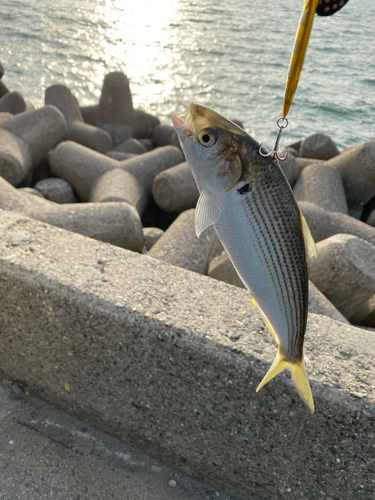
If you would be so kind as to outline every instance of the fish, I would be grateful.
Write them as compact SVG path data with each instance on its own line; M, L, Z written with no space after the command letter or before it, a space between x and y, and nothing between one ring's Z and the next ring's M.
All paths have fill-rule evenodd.
M277 161L270 157L262 157L260 145L240 127L211 109L202 105L191 103L185 116L172 111L172 121L183 151L192 171L200 193L195 212L195 227L198 238L207 227L213 225L228 255L241 279L252 295L252 300L278 344L278 349L274 362L257 388L257 392L280 372L288 370L298 393L310 410L314 413L314 404L305 366L303 351L308 309L308 280L310 259L317 256L315 244L310 231L286 178Z

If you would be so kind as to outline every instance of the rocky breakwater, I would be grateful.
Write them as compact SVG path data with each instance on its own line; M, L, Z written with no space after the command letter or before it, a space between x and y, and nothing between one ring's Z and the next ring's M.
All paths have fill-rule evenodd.
M199 194L194 179L181 151L172 126L162 125L157 117L133 108L128 77L122 73L114 72L105 77L99 104L81 107L69 89L62 85L53 85L45 90L45 107L36 110L20 96L25 105L17 108L9 90L2 84L0 102L0 208L23 213L38 220L106 242L132 250L186 269L243 287L213 228L206 230L199 241L194 234L194 210ZM316 133L291 145L288 159L280 165L289 181L321 251L321 257L313 263L310 286L310 312L326 315L337 320L374 327L375 279L374 275L375 240L375 139L341 152L328 135ZM349 301L353 302L348 311L343 305ZM336 234L341 234L339 246Z
M283 375L257 395L254 390L274 354L274 345L261 320L212 227L206 230L198 240L195 235L194 218L198 192L171 126L161 124L157 117L133 108L128 79L122 73L111 73L105 78L100 103L80 108L68 88L58 84L46 90L46 105L38 110L0 84L0 281L0 312L6 319L1 332L6 339L0 346L0 374L23 383L35 394L104 430L209 482L218 484L242 498L271 498L285 495L285 477L290 478L289 498L313 499L336 490L337 498L353 498L353 491L371 495L372 440L374 413L372 364L374 342L371 331L351 327L350 323L375 328L375 139L341 152L326 134L315 134L294 144L289 159L281 164L315 238L320 256L311 266L309 321L306 350L317 411L313 417L307 414ZM334 489L342 481L350 481L348 488ZM364 467L352 465L359 456ZM300 462L311 464L301 470Z

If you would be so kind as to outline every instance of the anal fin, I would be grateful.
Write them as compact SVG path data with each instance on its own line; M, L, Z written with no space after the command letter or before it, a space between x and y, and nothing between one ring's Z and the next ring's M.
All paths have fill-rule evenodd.
M255 297L252 297L252 301L253 305L257 308L262 318L266 325L274 336L279 346L279 341L275 330L270 322L254 298Z

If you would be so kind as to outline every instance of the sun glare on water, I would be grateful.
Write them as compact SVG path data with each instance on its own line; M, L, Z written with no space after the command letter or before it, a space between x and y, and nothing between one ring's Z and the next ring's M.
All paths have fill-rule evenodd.
M174 85L173 76L174 71L178 65L179 53L175 48L172 32L170 26L178 22L179 18L178 5L180 0L164 0L158 3L154 0L125 2L121 0L113 0L98 4L96 8L97 16L104 19L103 38L100 45L103 59L125 72L131 80L131 87L135 106L139 106L152 111L152 102L158 103L167 99ZM105 75L98 75L99 79Z

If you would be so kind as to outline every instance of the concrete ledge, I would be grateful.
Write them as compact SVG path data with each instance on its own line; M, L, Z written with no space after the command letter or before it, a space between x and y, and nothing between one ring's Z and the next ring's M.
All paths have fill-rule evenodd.
M254 390L275 356L276 345L252 305L247 291L163 263L153 259L50 226L17 214L0 211L0 365L3 378L22 382L30 393L107 433L193 476L242 499L317 499L325 495L342 500L357 498L372 499L375 485L374 429L375 407L374 371L375 337L372 332L352 327L318 315L310 315L305 347L307 366L317 412L312 416L299 400L286 374L280 375L257 395Z

